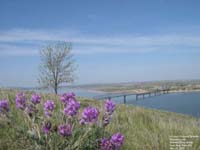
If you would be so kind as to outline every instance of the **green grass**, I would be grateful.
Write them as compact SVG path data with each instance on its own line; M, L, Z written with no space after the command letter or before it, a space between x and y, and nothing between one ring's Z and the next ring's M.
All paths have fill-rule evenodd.
M114 113L109 126L105 129L112 134L118 132L124 134L125 138L125 142L122 149L127 150L169 150L169 136L176 135L196 135L200 136L200 119L184 115L173 113L156 110L148 109L143 108L130 105L117 105L116 111ZM24 121L23 116L20 115L15 107L15 97L16 91L12 90L0 90L0 99L9 99L11 106L10 112L13 116L11 121L5 118L0 117L0 149L4 150L9 149L9 150L28 149L37 149L30 141L29 139L11 126L14 124L19 128L23 130L27 128ZM91 105L96 106L102 110L99 111L103 112L103 102L79 98L78 99L81 103L81 108ZM51 94L42 94L42 99L45 100L50 99L55 100L57 107L58 112L61 106L58 100L58 96ZM194 141L193 147L188 149L196 150L200 149L200 140L199 138ZM25 94L30 98L31 91ZM43 113L41 104L40 112ZM59 118L54 118L55 123Z

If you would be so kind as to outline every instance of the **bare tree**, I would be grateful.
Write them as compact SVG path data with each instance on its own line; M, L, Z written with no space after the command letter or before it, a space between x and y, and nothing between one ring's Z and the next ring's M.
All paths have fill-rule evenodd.
M72 46L71 43L63 42L58 42L56 43L47 45L47 46L40 51L41 60L40 71L39 80L38 80L41 85L45 87L52 87L57 95L59 85L66 83L73 82L74 80L74 69L75 71L73 56L71 53Z

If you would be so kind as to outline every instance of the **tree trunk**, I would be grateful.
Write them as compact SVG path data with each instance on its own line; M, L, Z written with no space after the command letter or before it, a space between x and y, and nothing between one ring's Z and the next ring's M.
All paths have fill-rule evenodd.
M57 94L57 88L54 88L55 94Z
M55 87L54 88L55 94L57 94L57 87L58 89L57 83L55 83Z

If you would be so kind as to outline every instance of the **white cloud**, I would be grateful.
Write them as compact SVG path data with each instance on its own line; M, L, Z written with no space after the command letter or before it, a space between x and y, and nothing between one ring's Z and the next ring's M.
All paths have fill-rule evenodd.
M6 56L4 55L15 56L30 56L37 55L39 54L39 50L37 48L25 46L25 47L13 45L4 44L0 44L0 56Z
M189 51L191 46L193 50L195 46L198 51L200 47L200 35L176 34L155 35L137 36L125 36L125 35L109 37L107 36L97 36L85 35L75 31L71 32L64 30L35 30L15 29L11 29L13 30L0 31L0 55L37 55L41 45L43 43L51 41L71 41L74 46L74 53L83 54L106 53L120 53L141 52L162 51L177 48L181 49L187 47ZM23 46L23 44L27 45L29 46ZM36 46L32 46L33 43Z
M56 30L58 31L53 30L49 31L43 30L37 30L19 29L10 29L12 30L5 31L1 31L0 34L0 42L13 42L30 41L48 41L63 40L67 40L66 37L66 35L70 36L70 35L75 33L71 32L68 32L64 30Z

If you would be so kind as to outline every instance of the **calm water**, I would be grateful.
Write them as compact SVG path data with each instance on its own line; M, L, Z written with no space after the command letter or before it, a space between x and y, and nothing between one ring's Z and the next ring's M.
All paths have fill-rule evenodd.
M169 94L143 99L137 101L135 100L135 96L128 96L127 99L127 104L132 104L149 108L158 109L175 112L189 115L197 117L200 117L200 92L192 92L188 93L179 93ZM95 96L103 94L103 95L107 93L99 92L93 92L81 89L70 89L66 90L62 89L60 90L60 94L61 94L65 92L73 91L76 95L77 96L89 98L93 98ZM111 99L113 100L117 103L123 103L123 97L118 97L120 98L115 98Z
M143 99L136 101L134 96L127 97L127 104L132 104L141 106L149 108L159 109L169 111L185 114L197 117L200 117L200 92L192 92L190 93L181 93L169 94ZM124 99L116 98L112 100L122 103Z
M101 92L93 91L95 92L91 91L82 89L74 88L68 88L66 89L62 88L58 90L58 94L68 93L69 92L74 92L76 96L90 98L92 98L97 95L105 94L105 92ZM53 92L55 91L51 90L47 89L49 90L34 90L37 92L51 93L55 93Z

